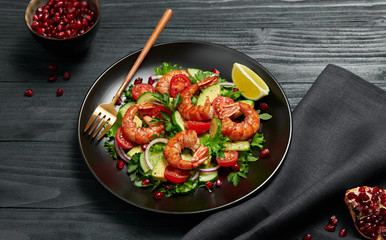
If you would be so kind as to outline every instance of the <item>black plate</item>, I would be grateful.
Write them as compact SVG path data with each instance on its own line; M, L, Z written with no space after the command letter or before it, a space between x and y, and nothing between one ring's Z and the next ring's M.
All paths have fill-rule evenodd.
M250 171L247 179L242 179L236 188L226 180L225 172L220 176L223 180L223 185L211 192L201 188L189 195L170 198L164 198L160 200L154 200L150 189L143 189L135 187L129 179L126 169L119 171L116 167L116 162L110 157L103 145L105 138L98 142L82 132L93 111L99 104L110 102L139 54L139 51L129 55L116 62L99 77L91 87L83 102L80 112L78 126L78 134L80 147L85 160L91 171L102 185L119 198L138 207L158 212L171 213L197 213L217 209L236 202L253 193L268 181L280 166L288 150L292 133L292 121L290 107L285 95L278 83L268 71L253 59L235 50L219 45L203 42L175 42L157 45L153 47L133 78L141 77L145 79L154 74L152 68L160 66L164 61L181 66L185 69L190 67L205 70L218 69L221 73L221 77L231 81L231 71L233 63L237 62L247 66L260 75L270 88L270 94L262 99L270 106L269 113L274 117L268 121L262 121L260 131L262 131L266 140L266 145L270 150L270 157L250 164Z

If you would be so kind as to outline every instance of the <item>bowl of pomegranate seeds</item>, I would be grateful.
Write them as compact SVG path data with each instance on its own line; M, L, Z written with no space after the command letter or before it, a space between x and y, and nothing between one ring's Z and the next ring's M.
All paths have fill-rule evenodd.
M25 19L27 26L35 39L42 45L49 50L57 53L69 55L78 54L86 50L90 45L96 34L99 25L100 13L100 4L98 0L31 0L26 10Z

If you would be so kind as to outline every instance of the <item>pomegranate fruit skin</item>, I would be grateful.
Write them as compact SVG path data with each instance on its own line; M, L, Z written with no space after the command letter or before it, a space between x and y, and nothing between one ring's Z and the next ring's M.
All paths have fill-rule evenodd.
M354 222L356 228L361 235L367 239L374 239L381 240L386 239L386 191L378 187L362 186L347 190L345 196L345 202L349 210L351 216Z

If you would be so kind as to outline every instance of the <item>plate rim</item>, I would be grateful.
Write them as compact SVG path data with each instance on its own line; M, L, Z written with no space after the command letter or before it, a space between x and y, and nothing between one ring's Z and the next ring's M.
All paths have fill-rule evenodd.
M125 59L140 53L142 48L136 50L122 57L113 63L101 73L99 75L94 81L88 90L82 102L78 115L77 133L78 139L78 145L82 154L82 157L89 170L98 182L106 189L116 197L126 203L144 210L165 214L178 215L187 215L211 212L212 211L216 211L223 208L226 208L251 196L264 186L274 177L286 158L292 141L293 133L293 120L290 103L282 87L274 76L262 65L258 61L244 53L221 44L203 41L179 40L181 41L171 41L154 44L151 48L161 47L161 46L177 44L200 44L208 46L220 47L232 51L245 57L253 62L257 65L270 76L277 86L284 98L289 120L289 132L286 147L280 160L276 167L268 177L257 187L243 196L235 200L222 205L211 208L204 209L196 211L178 211L180 212L161 210L142 206L127 200L110 189L95 173L88 162L82 147L81 136L84 134L81 128L81 117L85 107L85 103L94 87L108 71L112 69L117 64ZM100 141L102 141L102 137Z

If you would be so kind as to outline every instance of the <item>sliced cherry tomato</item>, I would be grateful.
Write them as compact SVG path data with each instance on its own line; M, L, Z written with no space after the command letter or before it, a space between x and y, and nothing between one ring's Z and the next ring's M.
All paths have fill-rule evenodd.
M132 149L135 145L134 143L126 139L123 135L123 127L121 127L117 130L116 135L116 140L119 146L120 146L125 149Z
M184 182L188 179L190 175L190 171L180 169L173 167L170 165L166 167L164 177L165 175L165 178L174 183L180 183Z
M190 80L186 75L182 74L178 74L178 75L173 76L170 83L170 91L169 89L170 96L174 98L186 88L190 86L191 85L191 81Z
M219 165L223 167L228 167L234 165L238 159L238 151L226 151L224 152L225 158L221 158L217 157L216 160Z
M197 134L200 134L208 131L211 125L211 122L206 122L190 121L186 121L185 123L187 128L190 130L192 130L196 131Z
M216 97L212 103L213 108L213 112L216 117L218 117L222 106L223 106L235 103L234 102L232 98L219 96L217 97Z
M135 100L137 100L142 93L146 92L150 92L155 93L156 91L154 87L152 85L148 84L144 83L146 84L136 84L132 89L132 95Z
M166 120L161 114L162 111L167 113L170 117L171 120L172 118L172 111L166 107L164 106L158 106L154 108L150 111L149 116L153 118L157 117L158 118L162 119L162 120L166 121Z

